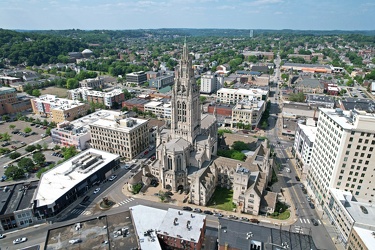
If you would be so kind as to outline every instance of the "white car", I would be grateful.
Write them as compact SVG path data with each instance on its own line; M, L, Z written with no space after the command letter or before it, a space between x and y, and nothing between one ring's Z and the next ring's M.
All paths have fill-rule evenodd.
M0 239L6 238L5 237L5 235L4 234L0 234Z
M98 193L100 190L100 188L97 188L94 190L94 194Z
M112 175L109 179L109 181L113 181L117 176L118 175Z
M25 237L21 237L23 238L18 238L14 240L13 239L13 244L17 244L22 243L27 241L27 238Z

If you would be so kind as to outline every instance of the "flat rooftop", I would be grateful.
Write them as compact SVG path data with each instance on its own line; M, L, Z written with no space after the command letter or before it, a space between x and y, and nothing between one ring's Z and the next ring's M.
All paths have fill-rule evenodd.
M100 119L107 119L114 120L116 115L117 116L118 116L122 113L121 112L109 110L100 110L70 122L66 121L59 124L58 123L58 128L55 128L51 130L69 132L74 134L74 129L83 128L81 127L89 128L89 125L95 122Z
M95 172L102 168L115 159L119 158L119 155L112 154L107 152L91 148L84 151L43 174L40 180L40 183L35 198L38 207L41 206L52 204L60 197L69 191L79 183L87 178ZM102 156L98 157L94 161L95 156ZM82 169L81 166L87 167Z
M167 211L160 209L145 206L141 205L130 207L130 209L136 233L139 239L141 249L150 249L157 250L162 249L159 242L155 231L148 231L150 230L154 230L158 229L167 213Z
M46 104L50 104L50 108L51 110L55 109L66 110L76 107L84 105L87 105L84 103L80 102L76 100L72 100L61 98L56 97L58 96L46 94L34 99L34 101L44 103Z
M364 130L375 131L373 125L375 122L375 114L371 113L367 113L364 111L357 111L355 110L351 111L347 111L339 109L334 109L320 108L319 110L324 113L328 116L343 128L346 129L357 129L359 126L359 129Z
M373 234L374 232L374 230L371 230L355 226L354 225L353 230L355 230L360 237L363 242L367 248L367 249L371 249L374 245L375 247L375 238Z
M128 118L120 119L116 121L116 119L111 119L111 117L108 117L104 119L99 119L90 125L95 126L97 126L114 130L125 132L129 132L142 125L147 123L149 121L145 120L136 118Z
M310 142L314 142L315 140L317 129L317 127L315 126L310 126L302 124L298 124L298 125L304 133L308 138Z
M217 95L219 95L219 93L231 94L244 95L266 95L268 92L269 91L256 88L258 89L251 88L249 89L236 89L222 88L217 91Z
M158 234L169 236L176 238L180 238L181 240L198 242L202 232L206 217L205 215L195 213L187 211L183 211L171 208L169 208L167 213L158 229L159 230Z

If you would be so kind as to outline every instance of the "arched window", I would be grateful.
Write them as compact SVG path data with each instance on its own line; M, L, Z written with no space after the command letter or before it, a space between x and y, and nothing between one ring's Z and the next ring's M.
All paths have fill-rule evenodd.
M172 164L173 166L171 156L168 156L168 170L172 170Z
M182 160L180 156L178 156L177 159L177 171L180 171L182 168Z
M185 122L186 122L186 103L184 102L182 102L182 121Z

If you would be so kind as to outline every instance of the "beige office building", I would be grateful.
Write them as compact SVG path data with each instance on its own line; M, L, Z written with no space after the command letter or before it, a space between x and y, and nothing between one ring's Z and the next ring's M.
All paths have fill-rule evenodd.
M311 167L307 179L308 185L312 190L317 200L323 207L327 205L329 189L332 188L339 189L351 192L359 201L372 202L374 199L375 191L374 187L375 179L373 172L373 168L375 164L375 157L373 157L373 153L375 146L375 115L358 110L346 111L339 109L331 109L321 108L317 128L316 136L313 148L311 163Z
M144 150L149 147L149 134L147 125L148 121L143 119L129 118L120 115L116 117L107 119L106 118L100 119L91 124L90 123L91 141L91 147L119 155L123 157L127 160L131 160Z

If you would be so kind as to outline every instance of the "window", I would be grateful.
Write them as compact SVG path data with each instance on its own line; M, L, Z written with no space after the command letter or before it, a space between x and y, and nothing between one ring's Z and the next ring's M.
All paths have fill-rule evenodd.
M353 137L350 137L349 140L349 142L353 142Z
M351 148L352 144L348 144L347 147L347 148Z
M345 168L346 166L346 164L342 164L342 168Z
M359 150L361 146L359 145L355 148L358 150Z
M359 139L358 142L361 143L363 142L363 139Z
M359 153L357 152L355 152L354 156L358 156Z

